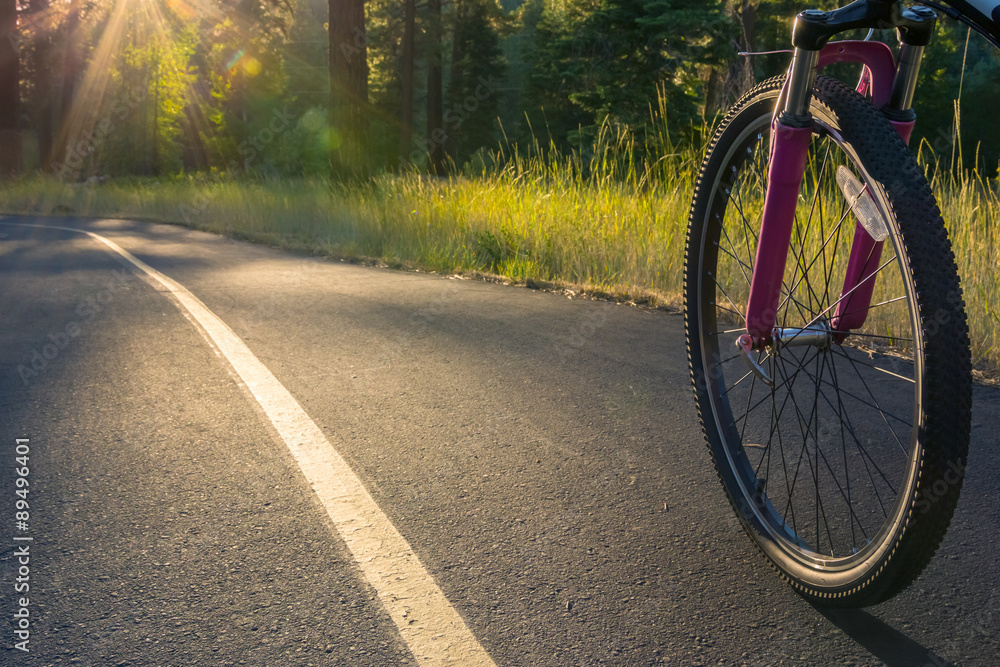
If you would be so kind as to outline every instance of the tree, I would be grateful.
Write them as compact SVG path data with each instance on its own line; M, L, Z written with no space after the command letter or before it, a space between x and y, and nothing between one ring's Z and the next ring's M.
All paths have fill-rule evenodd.
M744 92L754 85L754 56L745 56L732 59L727 63L722 63L711 68L705 87L705 117L710 120L725 110ZM750 52L754 51L757 6L761 0L727 0L725 8L726 15L734 22L738 29L733 45L737 51Z
M72 114L74 104L79 53L79 19L80 15L79 0L70 0L68 11L64 22L63 49L63 65L61 75L61 100L59 113L60 117L58 133L54 144L52 162L64 163L70 151L71 136L73 119Z
M245 16L235 20L229 15L202 32L200 49L205 49L204 64L199 66L198 75L208 80L197 84L207 86L209 93L205 115L209 121L209 131L205 139L213 164L228 170L256 170L267 167L277 154L277 141L282 138L291 120L275 116L290 111L283 58L283 39L280 33L263 31L257 23L247 23Z
M400 128L400 156L404 159L410 153L412 141L414 81L416 50L415 46L416 36L416 0L404 0L404 28L400 79L401 83Z
M448 154L456 164L461 165L479 148L497 143L494 130L499 104L499 82L504 76L506 64L500 46L500 38L496 26L504 20L494 0L456 0L454 6L454 23L452 43L451 72L448 89L448 105L443 120L448 135L447 144Z
M44 19L50 10L50 0L29 0L27 6L33 31L30 56L31 114L35 122L35 127L38 140L39 166L44 173L50 169L53 157L54 141L54 117L52 81L52 43L51 32Z
M16 39L11 38L18 36L17 13L17 0L0 0L0 58L0 177L8 177L18 175L21 169L21 141L19 121L20 111L20 77L19 56Z
M730 37L733 31L731 20L723 14L720 0L574 0L563 12L547 6L538 27L534 59L537 65L531 76L525 96L536 116L543 107L556 142L590 139L605 122L632 132L641 131L650 122L650 111L661 95L672 133L684 130L697 120L703 98L703 67L717 65L733 55Z
M981 169L984 176L995 176L1000 158L1000 131L991 104L975 103L995 96L996 83L1000 74L1000 53L983 38L964 25L951 21L939 21L935 37L925 54L925 59L921 67L914 104L918 119L911 145L918 148L923 143L923 156L944 170L959 167Z
M329 65L330 87L330 127L340 138L331 145L331 163L334 175L342 177L353 177L366 174L369 168L367 35L365 28L364 0L329 0Z
M428 0L428 24L426 30L427 60L427 134L429 161L429 168L432 174L444 174L445 142L448 136L444 129L443 112L443 89L442 70L444 43L443 45L443 26L441 8L441 0Z

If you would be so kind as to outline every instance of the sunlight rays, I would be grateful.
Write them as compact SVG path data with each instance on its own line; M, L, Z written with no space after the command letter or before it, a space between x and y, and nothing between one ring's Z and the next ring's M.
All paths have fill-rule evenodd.
M102 120L99 116L111 77L112 67L122 44L131 10L145 15L148 4L137 0L120 0L112 5L107 23L83 77L68 116L68 121L60 130L60 140L57 145L66 145L66 154L56 158L61 163L63 171L74 171L95 148L94 144L97 139L104 139L113 126L109 118Z
M282 95L287 78L285 63L292 67L302 63L282 52L290 24L279 25L273 7L246 14L211 0L95 0L87 4L76 0L55 0L41 12L22 13L18 38L28 49L38 36L47 36L58 45L53 64L63 70L63 77L48 92L59 112L48 160L40 158L43 168L65 182L127 171L140 175L154 175L163 169L218 167L222 169L244 169L243 163L233 160L245 136L232 127L260 130L255 124L268 123L275 109L281 112L290 101ZM311 134L325 135L325 113L320 113L324 128Z

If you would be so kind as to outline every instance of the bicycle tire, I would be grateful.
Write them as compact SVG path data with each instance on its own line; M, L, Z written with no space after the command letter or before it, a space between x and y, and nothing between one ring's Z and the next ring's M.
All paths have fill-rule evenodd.
M965 469L971 418L971 364L968 331L957 270L940 212L920 167L889 122L860 95L837 80L819 76L811 105L814 129L775 325L801 328L829 311L838 298L854 215L832 180L833 165L839 163L868 188L888 231L873 304L864 328L826 346L771 347L756 360L771 370L772 387L741 365L732 339L745 331L745 299L755 256L755 230L759 230L771 119L785 77L778 77L759 84L736 103L713 137L697 180L690 214L684 270L685 322L690 371L703 432L721 482L744 529L781 576L801 595L822 606L861 607L884 601L907 587L927 565L945 535L958 500Z

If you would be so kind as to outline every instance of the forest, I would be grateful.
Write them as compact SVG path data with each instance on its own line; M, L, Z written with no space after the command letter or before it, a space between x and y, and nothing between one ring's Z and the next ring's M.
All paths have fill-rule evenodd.
M276 176L307 176L332 172L335 177L403 170L457 173L511 152L553 151L588 154L602 130L629 144L637 157L655 160L665 144L698 143L743 89L784 69L788 55L739 57L738 52L775 50L787 47L790 18L806 4L781 0L315 0L0 0L0 21L5 38L0 46L0 125L2 172L8 175L45 173L65 181L124 176L164 177L203 172ZM975 168L992 177L1000 157L1000 130L987 104L1000 72L1000 57L983 39L960 24L943 19L921 72L918 138L950 167ZM829 9L837 4L821 0L810 5Z

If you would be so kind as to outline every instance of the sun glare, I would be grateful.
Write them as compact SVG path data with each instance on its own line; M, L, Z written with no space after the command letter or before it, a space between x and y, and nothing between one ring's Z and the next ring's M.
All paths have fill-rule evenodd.
M44 13L22 13L18 35L28 46L34 35L51 33L57 42L55 58L65 58L71 76L70 107L62 110L53 145L60 154L51 156L52 168L74 177L89 169L101 170L115 164L143 165L154 174L161 165L176 168L182 160L196 159L195 168L233 164L240 142L233 143L232 125L251 128L261 120L253 115L253 99L258 103L282 94L286 69L300 66L293 55L274 56L282 37L277 30L260 30L260 17L222 10L214 0L94 0L79 4L78 20L68 20L69 2L52 3ZM52 98L58 108L62 99L57 89ZM202 152L193 159L188 152L192 146Z
M156 97L167 73L183 79L190 68L188 64L189 54L177 51L178 41L194 20L207 19L210 24L224 19L216 5L205 0L115 0L95 3L81 19L81 25L100 34L96 44L90 51L87 64L66 121L60 129L60 145L66 145L67 155L56 157L57 162L79 162L95 149L96 138L101 139L113 128L128 120L140 102L150 96ZM122 64L133 70L141 68L143 76L137 80L122 81ZM33 28L51 24L53 30L58 24L58 17L46 23L43 18L35 17ZM244 61L243 66L251 76L259 72L259 63L249 65ZM179 94L186 100L194 100L194 91L186 90ZM165 64L163 55L172 50L175 54L173 61ZM208 123L200 123L199 131L210 132ZM178 71L165 72L170 64ZM239 60L244 56L241 50L234 60Z

